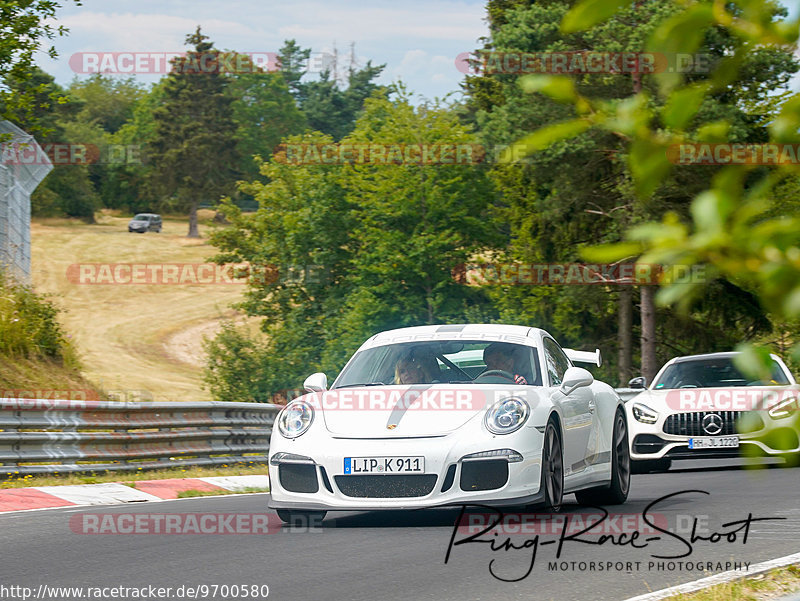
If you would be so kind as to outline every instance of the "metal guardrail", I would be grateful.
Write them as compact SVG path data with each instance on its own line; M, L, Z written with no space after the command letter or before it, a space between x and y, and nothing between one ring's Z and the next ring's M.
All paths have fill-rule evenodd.
M215 402L130 402L0 398L0 475L141 470L180 466L219 465L247 462L266 463L274 418L282 406L265 403ZM616 392L626 401L641 393L641 389L617 388Z
M274 417L282 407L266 403L206 402L199 403L167 402L150 403L37 399L0 399L0 475L108 471L126 471L192 465L215 465L248 462L266 463Z

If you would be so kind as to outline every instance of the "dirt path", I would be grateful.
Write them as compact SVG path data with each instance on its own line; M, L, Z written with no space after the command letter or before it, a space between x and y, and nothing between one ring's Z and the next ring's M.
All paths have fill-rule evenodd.
M201 264L217 250L203 241L185 239L186 223L166 220L163 233L129 234L126 228L127 219L106 217L101 224L92 226L58 221L37 222L32 225L32 280L37 291L55 294L57 304L66 309L61 321L76 343L88 378L105 389L146 390L157 400L210 400L208 392L202 389L203 336L213 336L223 319L232 317L231 304L240 300L245 287L240 284L82 284L67 275L77 273L72 265L94 263L179 264Z
M210 321L200 323L196 325L187 327L169 336L162 342L166 352L173 360L201 368L205 365L206 355L203 351L201 342L205 338L212 339L220 329L221 324L218 318Z

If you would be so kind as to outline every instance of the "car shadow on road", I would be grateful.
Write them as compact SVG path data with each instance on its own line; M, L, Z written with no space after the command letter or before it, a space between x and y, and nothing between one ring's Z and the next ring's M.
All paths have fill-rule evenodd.
M686 473L719 472L740 471L744 471L764 469L791 469L786 466L784 460L777 458L739 458L735 459L715 460L675 460L672 466L669 470L660 472L651 472L648 474L636 474L636 476L648 475ZM725 461L725 463L720 463L720 461Z
M461 506L454 507L401 510L381 510L356 513L344 512L329 512L322 523L322 528L423 528L440 527L452 529L459 517ZM565 503L560 512L552 513L536 507L511 507L497 508L506 516L524 516L529 520L564 520L559 516L588 513L597 514L597 509L592 508L573 503ZM468 505L461 523L468 524L471 516L477 516L480 523L487 524L490 520L497 519L497 514L481 507ZM610 508L610 512L614 513L614 508Z

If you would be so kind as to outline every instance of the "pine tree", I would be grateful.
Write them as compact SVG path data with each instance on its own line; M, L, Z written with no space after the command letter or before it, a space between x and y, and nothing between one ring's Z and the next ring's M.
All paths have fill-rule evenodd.
M197 222L197 210L200 203L214 204L224 195L233 191L238 160L236 148L236 124L233 119L232 98L227 92L228 78L224 75L219 53L198 27L195 33L187 36L185 44L195 46L185 56L172 59L172 69L164 82L162 103L153 113L155 128L154 138L147 144L146 155L150 168L148 183L164 200L164 204L172 209L189 212L189 237L199 237Z

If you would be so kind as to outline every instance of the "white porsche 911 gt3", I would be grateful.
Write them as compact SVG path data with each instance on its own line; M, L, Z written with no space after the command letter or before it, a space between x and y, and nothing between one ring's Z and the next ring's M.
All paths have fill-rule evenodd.
M630 480L628 429L623 401L610 386L594 379L589 371L573 366L573 361L600 364L600 354L562 349L547 332L535 328L495 324L422 326L382 332L368 339L353 356L328 390L325 374L312 374L303 384L308 393L288 404L276 418L270 445L270 505L286 523L298 518L320 518L329 510L409 509L466 504L499 506L540 505L557 511L565 494L575 493L580 503L619 504L627 499Z

